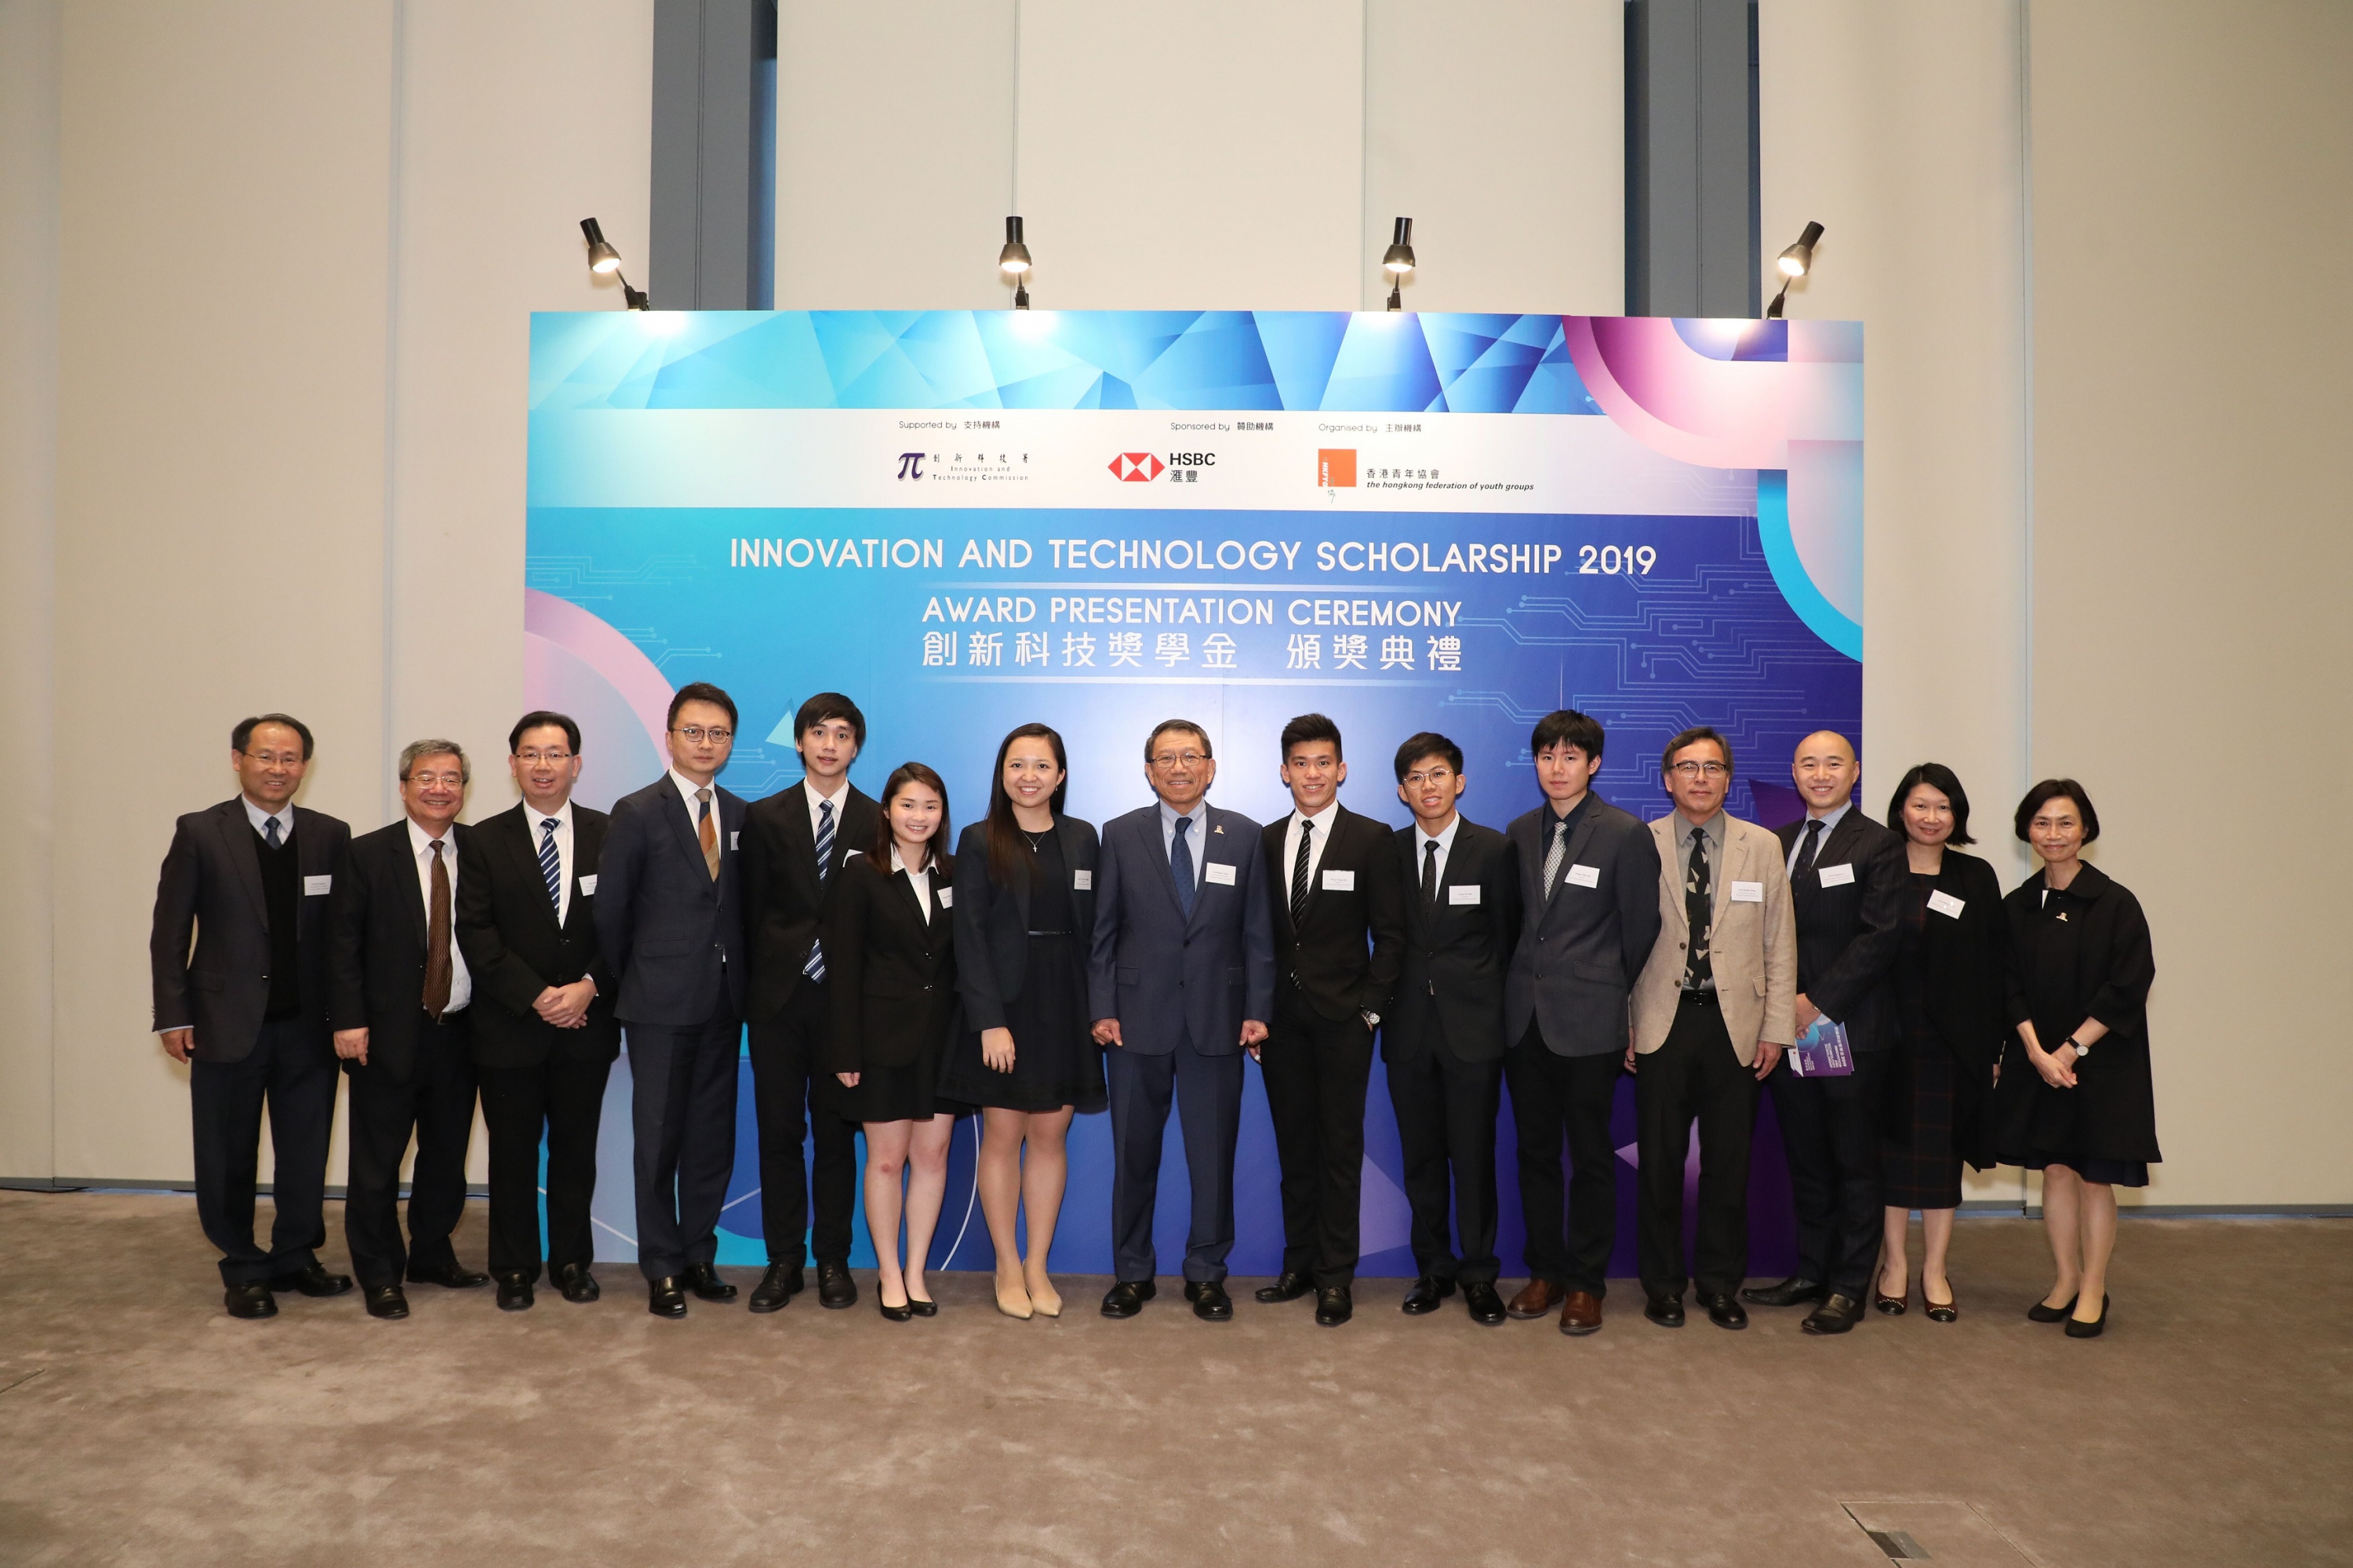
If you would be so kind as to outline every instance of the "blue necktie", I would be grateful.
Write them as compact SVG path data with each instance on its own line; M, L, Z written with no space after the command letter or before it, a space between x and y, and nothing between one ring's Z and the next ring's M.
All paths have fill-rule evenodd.
M1193 865L1188 845L1188 832L1193 821L1187 816L1180 816L1176 820L1170 856L1171 869L1182 910L1188 919L1194 906L1197 892Z
M835 840L833 808L830 801L821 801L816 837L817 869L821 891L828 881ZM821 941L813 943L803 970L805 977L822 983L826 977Z
M554 837L559 826L559 820L551 817L543 819L542 825L543 838L539 848L538 858L553 908L560 915L562 906L562 875L560 859Z

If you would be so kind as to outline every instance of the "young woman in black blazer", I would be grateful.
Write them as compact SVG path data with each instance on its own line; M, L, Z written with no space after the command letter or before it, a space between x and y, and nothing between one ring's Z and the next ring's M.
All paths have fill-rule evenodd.
M1101 1052L1092 1039L1084 968L1093 926L1099 840L1093 825L1062 814L1067 781L1066 750L1058 733L1040 723L1016 727L999 747L987 820L966 830L957 855L955 936L965 1021L943 1078L943 1093L984 1107L977 1188L995 1252L997 1305L1011 1318L1059 1317L1062 1304L1046 1272L1067 1176L1066 1134L1075 1110L1099 1110L1107 1103ZM1026 1203L1028 1258L1018 1251L1016 1221Z
M2148 1162L2158 1161L2146 1012L2155 969L2149 927L2132 893L2079 858L2082 847L2098 837L2098 819L2082 786L2071 779L2049 779L2031 789L2016 812L2016 830L2044 864L2005 900L2009 930L2008 1015L2024 1049L2025 1070L2005 1075L1997 1093L1997 1135L2002 1160L2042 1171L2045 1225L2056 1265L2057 1283L2028 1316L2043 1323L2065 1319L2069 1337L2094 1338L2104 1329L2107 1302L2104 1280L2116 1237L2116 1186L2146 1186Z
M1909 880L1895 978L1903 1045L1888 1085L1891 1136L1883 1140L1883 1248L1875 1298L1883 1311L1902 1312L1909 1294L1907 1247L1910 1212L1921 1211L1926 1245L1921 1278L1927 1316L1937 1322L1954 1322L1958 1311L1947 1272L1947 1256L1961 1192L1961 1162L1989 1169L1994 1162L1988 1112L2004 1042L2006 925L1997 875L1989 863L1954 846L1970 843L1968 797L1956 775L1939 764L1926 763L1910 769L1891 797L1887 823L1905 836Z
M950 829L945 786L932 768L907 762L891 775L882 791L876 841L844 862L823 937L830 980L832 1019L828 1064L840 1085L835 1108L845 1118L863 1123L866 1135L865 1211L880 1268L879 1300L882 1316L895 1321L936 1314L923 1278L945 1188L946 1159L957 1107L937 1095L937 1084L955 1006L952 861L938 852ZM907 1252L899 1260L902 1172Z

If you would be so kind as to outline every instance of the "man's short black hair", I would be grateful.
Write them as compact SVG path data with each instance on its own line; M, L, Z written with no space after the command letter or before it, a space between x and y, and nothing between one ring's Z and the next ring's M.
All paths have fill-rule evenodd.
M852 727L856 745L862 750L867 739L867 721L856 703L847 695L833 691L810 695L799 707L796 715L793 733L797 743L809 729L833 719L846 720Z
M1668 742L1662 755L1662 777L1672 770L1676 752L1697 744L1710 741L1718 747L1728 777L1732 773L1734 766L1733 753L1728 740L1713 726L1703 726L1685 728Z
M1577 747L1590 761L1599 763L1603 754L1606 732L1599 722L1577 711L1563 709L1547 714L1536 723L1532 733L1530 745L1532 758L1564 744Z
M1340 730L1332 719L1317 712L1297 715L1287 723L1281 735L1279 761L1287 763L1294 749L1301 745L1320 741L1329 741L1337 758L1345 760Z
M1411 736L1399 747L1395 757L1395 771L1398 781L1402 784L1413 764L1428 757L1440 756L1445 758L1452 770L1459 776L1463 770L1463 755L1459 746L1441 734L1425 731Z
M2097 839L2100 832L2099 820L2084 787L2073 779L2045 779L2029 789L2017 809L2014 824L2017 839L2031 843L2030 831L2032 819L2048 801L2063 796L2069 799L2078 810L2084 827L2084 842L2088 843Z
M543 727L560 727L566 735L569 749L576 755L581 751L581 733L575 721L567 715L548 710L534 710L520 718L510 732L510 755L518 752L522 737L532 730Z
M1185 731L1194 734L1200 740L1203 758L1214 759L1214 753L1210 740L1205 729L1192 720L1179 718L1166 719L1155 726L1147 737L1144 750L1145 760L1150 765L1160 735L1172 731Z
M283 712L272 712L243 719L232 730L232 750L241 754L247 750L254 729L265 724L274 724L291 728L301 738L302 758L307 762L311 757L314 744L311 730L300 720Z
M676 728L679 711L689 702L701 702L720 707L727 714L731 728L740 727L736 705L726 692L713 683L703 682L693 682L679 689L670 703L666 722L668 727Z

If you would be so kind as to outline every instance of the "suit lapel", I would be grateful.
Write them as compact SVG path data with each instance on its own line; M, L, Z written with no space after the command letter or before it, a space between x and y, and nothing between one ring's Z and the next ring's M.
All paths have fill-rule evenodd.
M1537 901L1547 915L1553 906L1559 902L1562 885L1567 883L1570 867L1577 863L1595 832L1597 818L1596 802L1589 801L1564 852L1558 879L1547 896L1543 885L1543 867L1548 850L1539 842L1534 859L1535 885L1527 890L1529 897ZM1543 822L1547 837L1553 829L1550 821Z
M902 910L913 919L917 930L927 935L931 926L922 898L917 893L912 879L902 872L886 872L886 880L895 887L897 899ZM932 881L938 882L935 870Z
M666 773L658 786L662 811L681 849L708 880L708 871L693 819L671 778ZM712 804L715 826L723 833L720 803L715 789Z
M404 873L398 878L405 905L410 914L420 950L429 943L428 917L419 877L418 863L413 857L414 845L409 834L407 822L405 817L392 841L394 863ZM454 846L454 839L445 839L445 853Z
M538 836L531 809L527 802L518 805L510 815L514 819L512 826L497 823L501 838L519 876L524 876L543 889L545 881L537 853ZM543 897L538 903L549 926L560 931L554 902ZM574 821L574 862L575 868L581 858L582 825L576 810Z
M258 853L245 839L255 836L241 797L229 801L216 810L216 824L235 876L250 899L257 917L267 927L268 914L266 895L262 884Z
M1189 921L1176 885L1169 853L1162 844L1164 828L1159 814L1161 808L1156 802L1137 825L1143 836L1145 852L1157 865L1159 884L1180 919ZM1198 845L1190 844L1188 832L1188 850L1194 853L1197 867L1198 863Z

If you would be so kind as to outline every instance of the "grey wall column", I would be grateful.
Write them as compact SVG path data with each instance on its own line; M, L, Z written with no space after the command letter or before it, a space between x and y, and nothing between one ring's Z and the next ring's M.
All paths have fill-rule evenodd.
M766 307L772 295L771 238L761 230L772 210L774 116L763 82L772 82L777 39L776 0L656 0L652 105L650 235L647 288L659 309L740 310Z
M1755 0L1629 0L1626 9L1626 311L1635 315L1755 316L1762 313L1758 235Z

